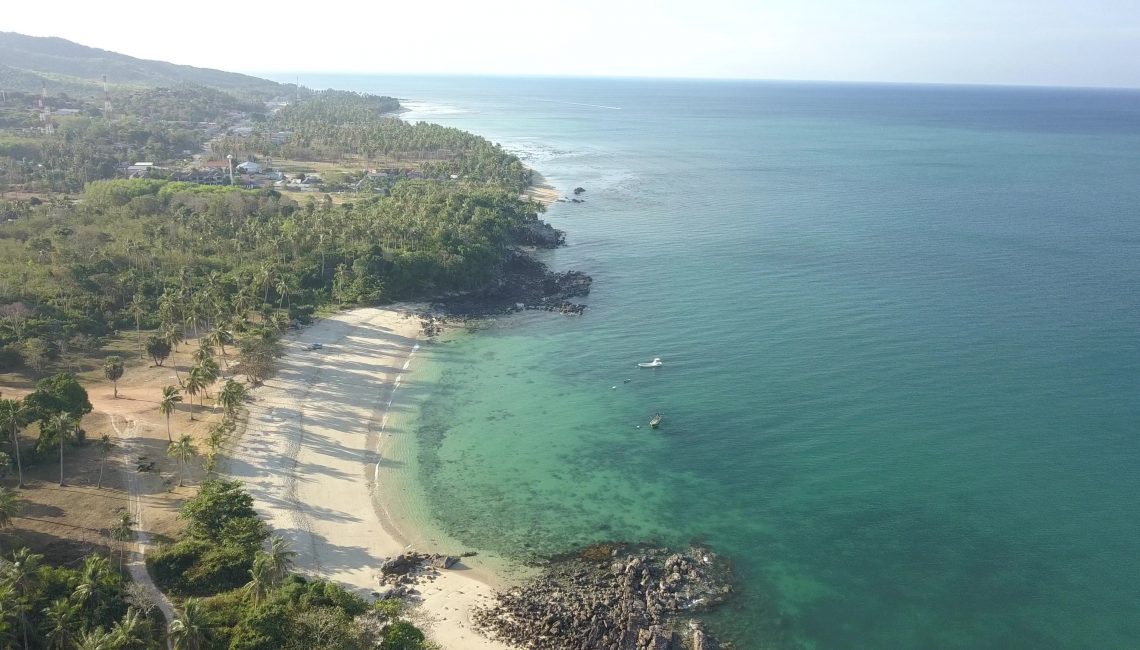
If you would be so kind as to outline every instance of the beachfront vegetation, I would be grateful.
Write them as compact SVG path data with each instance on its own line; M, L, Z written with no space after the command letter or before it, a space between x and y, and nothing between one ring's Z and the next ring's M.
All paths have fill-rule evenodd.
M135 377L134 356L161 366L188 341L197 345L190 368L171 362L175 385L165 386L156 410L167 420L168 453L179 461L179 486L196 478L187 466L199 450L188 434L174 438L169 420L180 407L194 420L224 369L254 385L271 375L283 331L322 309L478 289L491 283L514 243L531 243L542 207L519 197L532 178L519 159L482 138L438 125L412 125L391 117L400 104L388 97L257 84L245 89L231 77L202 73L197 82L216 86L112 87L110 112L98 98L11 91L0 97L0 372L21 371L40 381L25 399L0 399L0 471L12 460L22 485L20 433L39 437L25 449L48 461L59 455L61 485L70 446L85 442L82 418L93 409L85 391L70 371L96 357L117 398L119 379ZM168 634L176 648L372 648L413 650L424 647L423 634L402 620L391 601L374 606L336 586L289 574L292 552L254 515L251 499L237 483L208 478L182 508L185 531L148 558L149 570L179 607ZM124 512L106 531L118 552L118 568L84 568L74 580L27 553L4 567L0 586L0 647L162 647L151 604L131 601L121 569L135 522ZM346 191L336 200L326 193L297 201L281 190L230 187L232 172L219 179L218 162L229 153L237 161L274 157L318 165L322 191ZM211 424L204 452L208 477L224 439L234 431L245 394L243 385L230 379L216 393L225 417ZM56 57L45 81L72 84L72 64ZM0 525L10 522L21 506L13 492L1 491ZM109 357L97 353L111 339L130 346ZM98 486L112 442L101 436ZM215 176L197 175L210 166Z
M107 557L92 554L85 557L81 566L74 568L49 565L42 556L20 548L0 559L0 647L37 649L95 647L117 650L160 647L158 641L161 637L161 616L150 602L137 592L130 590L123 574L112 566ZM101 638L101 644L92 646L83 642Z
M171 637L179 647L222 648L237 650L333 648L353 650L369 648L415 650L426 647L422 631L399 619L400 605L386 600L374 605L332 583L308 580L290 572L295 554L281 538L272 537L269 528L254 515L252 499L238 481L212 480L203 483L198 494L184 505L181 514L187 525L180 539L148 557L148 564L157 582L166 593L185 599L171 628Z
M239 360L253 380L263 379L274 352L270 334L328 304L364 304L478 288L489 282L511 247L538 218L538 206L498 187L404 181L390 194L339 205L311 200L300 205L272 190L254 191L151 180L114 180L89 183L80 204L38 205L24 218L0 227L0 372L20 364L41 369L79 349L88 348L116 330L158 329L143 346L154 362L160 364L179 343L183 331L195 337L211 335L223 342L236 338Z

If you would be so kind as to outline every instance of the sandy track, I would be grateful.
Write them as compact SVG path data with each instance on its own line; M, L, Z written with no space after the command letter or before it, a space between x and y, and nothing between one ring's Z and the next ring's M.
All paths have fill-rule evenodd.
M139 584L161 611L168 626L175 619L175 612L173 604L153 581L147 569L145 557L151 543L145 518L146 511L143 506L139 483L140 479L137 472L132 469L131 458L139 457L141 448L138 430L138 421L123 417L124 425L121 429L117 423L117 414L108 412L110 425L123 444L117 456L128 492L128 512L134 521L137 543L132 545L131 556L127 566L133 581ZM173 646L168 640L168 648Z

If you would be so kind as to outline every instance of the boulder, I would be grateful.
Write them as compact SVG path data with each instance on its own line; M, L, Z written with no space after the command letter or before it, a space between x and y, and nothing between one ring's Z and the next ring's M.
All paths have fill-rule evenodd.
M459 562L459 558L454 556L444 555L442 556L436 556L432 559L431 566L438 569L449 569Z
M638 631L637 648L640 650L670 650L673 646L674 634L670 631L662 629L660 626L652 626L647 629L642 629Z
M401 576L408 573L419 564L421 560L417 554L403 554L385 561L380 567L380 571L383 576Z

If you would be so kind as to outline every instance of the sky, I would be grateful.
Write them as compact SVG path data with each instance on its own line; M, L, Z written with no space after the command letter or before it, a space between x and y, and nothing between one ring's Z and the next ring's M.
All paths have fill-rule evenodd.
M1083 86L1140 87L1140 0L641 0L441 0L399 2L347 0L329 3L288 0L261 2L144 2L56 0L50 3L11 2L0 13L0 30L62 38L139 57L235 71L270 73L368 73L676 77Z

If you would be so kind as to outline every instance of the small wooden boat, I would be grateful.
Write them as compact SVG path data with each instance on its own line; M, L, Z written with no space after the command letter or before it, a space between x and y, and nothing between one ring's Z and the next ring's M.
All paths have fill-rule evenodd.
M655 413L651 418L649 423L651 427L655 429L658 428L664 417L662 413Z

